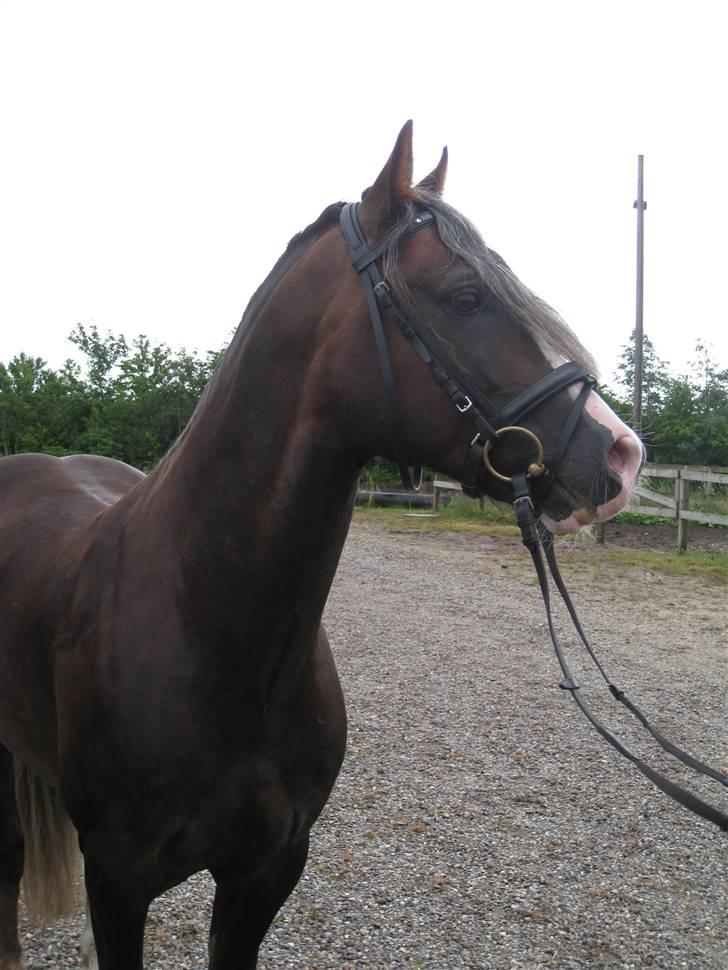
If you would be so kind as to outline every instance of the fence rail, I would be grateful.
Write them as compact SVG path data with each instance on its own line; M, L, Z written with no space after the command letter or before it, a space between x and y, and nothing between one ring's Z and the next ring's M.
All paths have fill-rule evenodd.
M633 497L625 511L652 515L677 520L677 547L679 551L686 551L688 539L687 524L692 521L728 527L728 515L693 511L688 508L690 499L689 482L701 482L706 484L706 495L713 484L728 485L728 469L717 470L705 467L685 466L666 466L646 464L642 471L640 481L634 490ZM652 478L673 479L675 483L673 497L655 491L642 484L643 480ZM654 504L646 505L641 502L642 497Z

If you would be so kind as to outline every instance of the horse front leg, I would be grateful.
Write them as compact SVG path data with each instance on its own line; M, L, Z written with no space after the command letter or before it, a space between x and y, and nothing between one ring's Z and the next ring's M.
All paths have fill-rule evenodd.
M209 944L209 970L252 970L256 967L259 947L276 914L296 885L304 869L308 853L309 833L292 843L271 862L259 876L252 880L235 870L212 869L216 885Z
M23 833L16 807L13 761L12 756L5 747L0 746L0 970L20 970L22 965L17 926L19 887L23 869L24 843Z
M138 883L128 875L130 868L127 861L113 851L113 838L103 838L96 833L92 844L82 838L82 848L84 853L86 890L96 951L98 970L143 970L143 954L144 930L147 912L152 897L140 891Z

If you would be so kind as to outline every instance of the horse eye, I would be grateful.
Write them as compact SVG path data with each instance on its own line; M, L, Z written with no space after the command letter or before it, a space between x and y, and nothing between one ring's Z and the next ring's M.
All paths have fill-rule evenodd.
M467 315L475 312L481 308L484 302L482 294L477 289L469 289L457 292L452 296L451 303L451 307L458 313Z

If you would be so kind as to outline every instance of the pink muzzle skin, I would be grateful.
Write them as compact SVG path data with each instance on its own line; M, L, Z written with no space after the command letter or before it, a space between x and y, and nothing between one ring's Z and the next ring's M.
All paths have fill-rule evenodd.
M565 534L577 532L593 522L603 521L615 515L627 505L644 460L644 449L638 437L612 410L595 392L591 392L585 404L585 409L594 420L611 432L613 443L607 455L607 459L610 469L619 475L622 483L620 491L613 499L597 507L595 516L585 508L575 510L567 518L557 521L553 520L545 513L540 514L542 521L553 534Z

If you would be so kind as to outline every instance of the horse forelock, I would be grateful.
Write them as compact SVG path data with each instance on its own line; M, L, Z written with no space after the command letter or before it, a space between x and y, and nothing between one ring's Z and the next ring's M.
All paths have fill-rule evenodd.
M556 311L524 285L498 253L488 247L478 231L466 217L442 200L437 194L417 186L392 233L384 257L384 269L386 277L401 301L412 306L412 296L400 268L398 259L400 244L410 232L418 207L424 207L433 213L441 241L454 257L469 266L480 278L484 286L494 293L512 318L531 335L549 359L553 361L554 355L573 361L592 373L596 373L595 361L568 325Z

